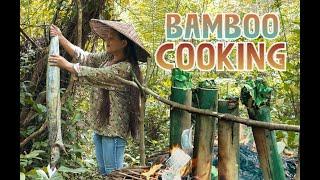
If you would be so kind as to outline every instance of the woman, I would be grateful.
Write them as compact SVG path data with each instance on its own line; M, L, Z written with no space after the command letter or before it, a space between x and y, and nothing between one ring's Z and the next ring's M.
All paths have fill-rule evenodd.
M59 28L52 24L50 32L52 36L58 36L60 43L69 55L77 59L78 63L74 64L69 62L61 56L57 55L50 56L48 60L50 65L57 66L74 74L79 78L79 82L91 85L93 88L91 95L91 108L89 116L94 133L93 139L95 147L96 157L100 173L105 176L115 169L123 168L124 154L126 143L126 139L129 138L130 132L134 139L137 139L138 133L138 123L140 103L140 94L138 89L121 83L115 79L115 75L131 81L134 75L142 83L142 76L138 64L138 60L145 62L150 55L139 39L132 25L115 21L111 21L92 19L90 22L90 26L93 32L103 39L106 43L105 52L95 53L86 52L69 42L62 34Z

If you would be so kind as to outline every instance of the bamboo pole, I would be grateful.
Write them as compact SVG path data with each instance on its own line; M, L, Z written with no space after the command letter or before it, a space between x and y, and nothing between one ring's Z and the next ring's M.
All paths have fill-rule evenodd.
M198 114L196 118L197 119L195 127L194 144L193 159L194 157L193 166L192 164L193 170L193 176L202 179L211 179L212 154L214 132L214 127L216 118L206 115ZM198 88L198 92L197 94L199 102L199 107L202 109L209 109L213 111L217 111L218 103L218 89L212 89Z
M46 91L47 116L48 125L49 133L49 144L51 148L51 156L50 163L51 167L55 167L57 163L60 158L60 150L64 148L61 132L61 115L60 92L60 68L55 66L50 66L48 62L47 68ZM49 55L59 55L59 41L57 36L51 38L50 46L49 51Z
M274 131L271 131L267 129L256 127L252 127L253 134L258 154L261 169L262 169L264 179L277 180L285 180L285 176L282 159L281 158L279 153L278 153L275 135ZM266 122L270 122L271 118L270 117L270 107L268 106L263 106L258 109L253 110L255 111L255 117L249 117L251 118Z
M183 130L187 129L191 127L191 113L187 112L187 111L176 108L172 108L170 111L170 148L171 148L176 145L179 145L181 148L181 135L183 131ZM171 90L171 94L170 99L175 102L186 105L191 106L192 100L192 93L191 89L185 89L176 87L172 87Z
M141 105L140 109L139 126L139 146L140 162L140 166L144 166L146 165L145 160L146 162L145 145L145 135L144 122L145 110L146 96L144 95L142 96L141 97Z
M284 180L285 176L282 159L281 158L277 148L277 143L276 141L275 132L268 129L263 128L259 127L252 127L253 134L258 154L258 156L264 179L277 180ZM254 79L248 79L246 84L242 87L241 92L241 100L243 104L247 107L248 114L250 119L256 119L257 121L269 123L271 122L270 109L270 103L272 92L272 88L268 87L267 83L265 82L263 78L258 78Z
M218 121L218 179L237 180L239 179L239 127L239 123L232 122L228 121ZM238 97L236 102L227 100L218 100L218 112L223 113L229 113L235 115L239 115L239 100Z
M300 147L299 145L298 154L298 164L296 168L296 174L294 178L294 180L300 180Z

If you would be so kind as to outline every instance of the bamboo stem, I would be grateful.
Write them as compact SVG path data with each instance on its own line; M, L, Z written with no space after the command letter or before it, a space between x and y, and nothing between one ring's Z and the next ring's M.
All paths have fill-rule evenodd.
M239 179L239 123L232 122L228 121L218 121L218 158L218 179L222 179L235 180ZM239 105L237 101L235 108L230 108L229 101L227 100L219 100L218 105L218 112L223 113L230 113L235 115L239 115Z
M140 160L140 164L141 166L145 166L146 165L145 161L146 157L145 150L145 135L144 130L145 132L144 126L144 122L145 108L146 98L145 96L141 96L141 105L140 109L139 126L139 144L139 148Z
M191 113L182 110L177 108L172 108L170 111L170 146L171 148L176 145L179 145L181 148L181 137L183 130L187 129L191 127ZM183 89L179 88L173 87L171 89L171 94L170 99L175 102L190 106L192 102L192 94L191 89Z
M276 141L275 134L274 132L266 129L255 127L252 128L252 129L255 142L257 149L260 165L260 166L262 170L264 179L280 180L284 180L285 178L285 174L283 166L283 163L279 153L278 153ZM257 110L255 110L256 117L254 118L260 119L258 120L269 122L270 120L270 107L266 106L262 106L264 107L261 107Z
M49 144L51 148L51 159L50 161L51 167L55 167L60 157L60 150L64 148L61 131L61 112L60 89L60 68L52 66L48 62L47 67L46 92L47 117L49 133ZM59 55L59 41L57 36L51 38L50 46L49 55Z
M215 120L216 118L206 115L198 114L196 120L194 142L193 159L197 159L193 163L192 168L193 166L193 176L197 177L201 179L211 179L211 171L212 157L213 159L212 152L213 143ZM218 105L218 89L206 89L200 88L197 95L199 100L199 107L205 109L209 109L213 111L217 111Z

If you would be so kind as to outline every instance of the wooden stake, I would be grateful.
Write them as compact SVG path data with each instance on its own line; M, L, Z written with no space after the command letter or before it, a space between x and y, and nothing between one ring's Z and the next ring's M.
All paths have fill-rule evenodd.
M197 114L197 119L195 127L194 146L193 157L194 159L192 167L193 167L193 176L194 176L200 179L211 180L212 152L213 144L214 130L213 132L216 119L218 119L207 115ZM218 103L218 89L210 89L198 88L197 97L198 95L199 105L200 109L209 109L213 111L217 111Z
M279 153L278 153L275 135L274 131L272 131L265 129L256 127L252 127L253 134L255 142L257 149L260 165L260 166L262 170L264 179L277 180L286 180L285 176L282 159L281 158ZM258 109L254 110L255 114L253 118L253 114L249 113L249 117L252 119L256 119L260 121L269 122L270 122L271 118L270 117L270 107L268 106L262 106Z
M187 129L191 127L191 113L187 112L187 111L176 108L172 108L170 112L170 148L171 148L176 145L180 145L178 146L181 147L181 135L183 131L183 130ZM192 93L191 89L185 89L176 87L172 87L171 90L171 94L170 99L175 102L189 106L191 106L192 100Z
M223 121L219 120L218 123L218 179L237 180L239 179L239 141L239 123L228 121ZM218 100L218 113L229 113L238 116L239 114L239 102L237 101L235 105L230 105L228 100Z

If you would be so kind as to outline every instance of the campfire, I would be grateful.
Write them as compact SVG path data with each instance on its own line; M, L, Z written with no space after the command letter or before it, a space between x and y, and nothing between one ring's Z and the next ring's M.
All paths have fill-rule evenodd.
M157 179L166 180L172 180L191 179L190 172L191 174L191 165L192 163L190 155L187 153L176 144L170 151L155 155L151 158L153 162L151 167L147 166L128 167L113 171L113 172L108 175L107 179L113 180L124 179L149 180L159 180Z

